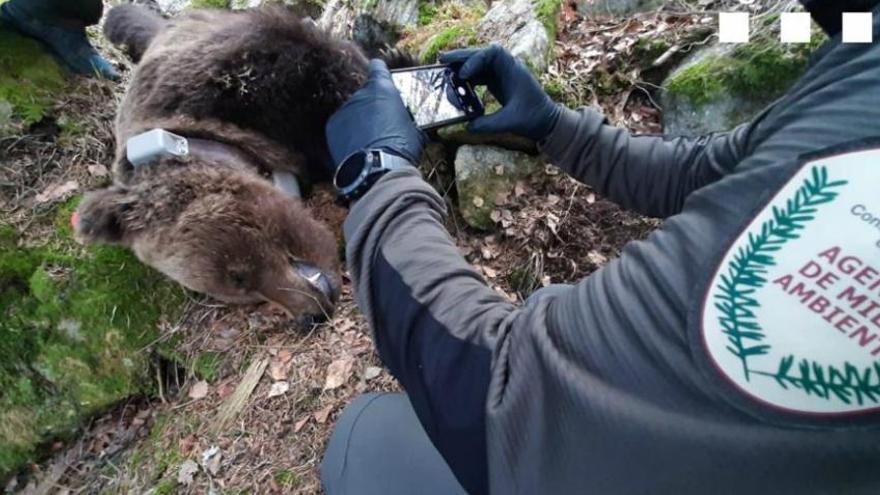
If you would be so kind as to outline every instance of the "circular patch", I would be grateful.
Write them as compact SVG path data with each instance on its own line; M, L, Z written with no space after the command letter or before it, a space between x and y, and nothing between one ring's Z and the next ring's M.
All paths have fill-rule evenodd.
M718 371L750 398L783 411L815 415L845 415L880 410L880 148L836 155L806 162L747 226L729 248L710 283L702 308L701 331L706 350Z

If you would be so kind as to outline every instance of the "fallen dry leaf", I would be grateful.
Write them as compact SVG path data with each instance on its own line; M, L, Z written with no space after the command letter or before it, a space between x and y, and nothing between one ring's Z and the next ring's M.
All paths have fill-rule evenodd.
M350 319L346 319L337 324L335 331L339 333L343 333L355 326L355 322Z
M294 432L297 433L303 428L312 417L313 416L306 416L306 417L296 422L294 426Z
M177 479L178 483L188 486L192 484L195 476L199 470L199 466L194 460L186 460L180 466Z
M315 412L313 416L314 416L316 422L320 424L324 424L327 420L329 416L332 412L334 408L334 404L332 404Z
M108 168L101 164L92 164L87 167L88 173L95 177L105 177L109 175Z
M554 234L558 234L559 217L549 212L544 219L546 225Z
M180 450L182 454L187 455L197 446L198 442L198 437L194 434L190 434L179 441L178 445Z
M197 400L204 399L207 395L209 390L209 386L206 381L202 380L197 382L193 384L189 391L188 396L190 399Z
M364 379L368 381L378 377L382 373L382 368L374 366L369 366L371 367L367 367L364 373Z
M268 398L273 398L285 394L289 389L289 383L286 381L278 381L273 383L267 395Z
M353 364L353 359L350 357L345 357L331 362L327 369L327 375L323 390L331 390L337 388L345 383L352 374Z
M45 203L57 201L78 190L79 186L78 182L73 179L62 184L56 184L48 186L44 191L36 195L35 200L38 203Z
M608 258L600 253L596 251L590 251L587 256L590 261L595 264L601 266L608 262Z
M292 353L285 349L281 349L275 356L270 363L269 368L269 374L272 379L276 381L286 380L288 377L288 373L292 364Z
M235 385L232 379L228 379L228 380L222 383L216 387L216 394L220 399L224 399L230 395L235 389Z
M481 249L481 254L482 258L486 260L490 260L496 257L496 253L489 247L484 245Z
M218 446L213 446L201 453L201 462L204 469L213 476L218 474L222 458L222 453Z

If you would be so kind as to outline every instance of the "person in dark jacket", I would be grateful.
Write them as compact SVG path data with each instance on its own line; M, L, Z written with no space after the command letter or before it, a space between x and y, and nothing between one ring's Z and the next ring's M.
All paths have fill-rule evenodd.
M593 109L570 110L552 102L522 63L498 46L443 55L463 79L487 86L504 108L470 123L473 131L512 132L535 140L548 160L622 206L666 221L648 239L627 244L620 257L579 283L543 288L518 307L494 292L461 255L443 226L444 202L415 169L425 139L411 121L384 65L374 60L367 83L328 121L327 132L341 194L354 202L346 222L347 258L359 305L370 324L379 356L407 393L363 395L344 410L329 443L321 471L327 494L611 494L880 493L880 144L880 45L841 43L838 20L848 2L812 0L804 3L833 37L798 83L754 120L727 133L693 138L634 136L609 124ZM875 10L874 36L880 28Z
M103 15L103 4L101 0L10 0L0 5L0 26L10 27L47 45L69 70L76 73L99 76L116 81L120 77L113 65L100 55L88 40L85 28L98 23Z

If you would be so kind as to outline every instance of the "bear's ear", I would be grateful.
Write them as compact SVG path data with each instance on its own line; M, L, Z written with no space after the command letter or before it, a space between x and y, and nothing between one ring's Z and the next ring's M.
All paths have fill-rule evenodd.
M71 223L77 240L88 243L97 242L101 243L116 244L124 243L126 235L126 219L133 204L133 199L126 190L118 186L112 187L87 194L71 218Z

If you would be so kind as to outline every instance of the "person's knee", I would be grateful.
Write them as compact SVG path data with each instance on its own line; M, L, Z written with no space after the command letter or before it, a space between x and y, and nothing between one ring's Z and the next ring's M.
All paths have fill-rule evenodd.
M326 492L332 493L343 471L348 450L350 439L359 419L366 409L376 400L388 394L378 393L368 393L359 396L345 408L339 417L327 446L320 468L320 476Z

